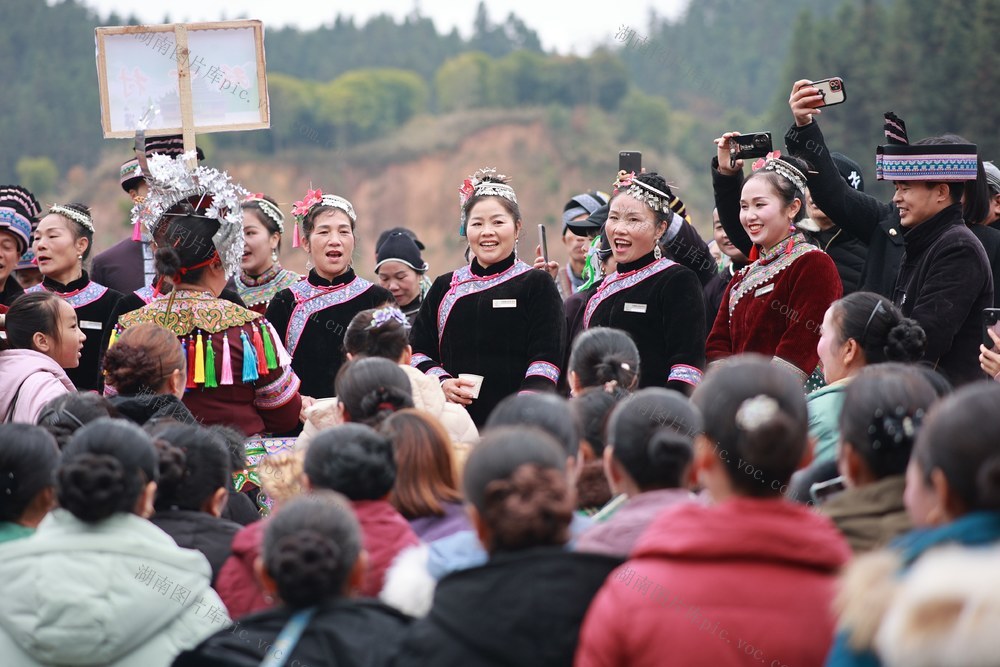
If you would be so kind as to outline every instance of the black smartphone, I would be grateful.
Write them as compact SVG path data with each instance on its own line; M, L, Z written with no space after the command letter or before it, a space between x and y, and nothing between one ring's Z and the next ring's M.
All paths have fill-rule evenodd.
M542 257L546 264L548 264L548 255L547 242L546 229L543 223L538 225L539 235L539 244L541 251Z
M641 160L642 154L638 151L621 151L619 154L619 171L624 171L628 173L640 174L642 169Z
M1000 335L1000 309L996 308L985 308L982 312L982 333L983 345L988 349L994 349L994 344L992 338L988 335L988 330L992 329L996 334Z
M846 101L846 89L842 78L838 77L832 77L827 79L814 82L810 85L818 90L823 99L821 103L814 108L826 107L840 104Z
M846 486L843 475L827 481L812 484L810 488L810 496L815 504L821 504L833 496L845 490Z

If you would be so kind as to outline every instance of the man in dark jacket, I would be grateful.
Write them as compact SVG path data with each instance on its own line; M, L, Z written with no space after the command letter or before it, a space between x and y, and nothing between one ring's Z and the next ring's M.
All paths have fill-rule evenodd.
M841 175L817 123L811 119L816 110L810 106L809 86L805 81L796 82L790 103L796 122L785 135L786 146L790 153L807 161L814 169L807 174L809 196L831 222L869 247L856 290L875 292L891 299L904 249L903 231L896 208L850 186ZM818 101L818 95L812 95L813 101Z
M808 218L798 223L797 227L804 235L807 240L820 248L829 255L835 264L842 283L844 296L855 291L859 287L868 252L868 246L845 229L835 225L806 191ZM860 165L844 155L834 152L831 156L840 174L848 185L859 192L864 192L864 182Z
M977 172L976 146L971 144L923 144L909 145L890 144L880 147L876 165L881 178L894 181L896 192L894 199L905 234L906 246L892 299L906 316L917 320L927 333L926 358L944 372L956 386L985 378L978 364L982 309L992 307L994 286L988 259L982 245L964 222L961 203L966 181L975 180Z

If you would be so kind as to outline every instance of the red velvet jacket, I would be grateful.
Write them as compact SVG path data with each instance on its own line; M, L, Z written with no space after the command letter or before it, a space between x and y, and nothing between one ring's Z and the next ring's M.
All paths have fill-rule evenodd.
M771 357L796 374L803 383L816 368L819 360L817 349L822 321L829 306L842 295L842 285L835 265L828 255L803 241L801 235L795 235L791 254L786 254L788 244L782 244L736 274L728 286L707 342L707 358L709 363L742 353L751 352Z
M798 665L821 666L833 639L835 621L831 608L837 571L850 559L850 549L833 524L806 507L780 499L758 499L738 497L711 507L687 502L663 511L639 540L629 561L612 572L592 603L582 628L575 663L579 667L683 665L687 667L725 667Z

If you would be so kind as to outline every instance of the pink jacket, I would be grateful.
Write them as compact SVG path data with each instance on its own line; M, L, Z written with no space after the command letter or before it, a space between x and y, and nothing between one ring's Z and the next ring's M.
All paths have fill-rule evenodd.
M17 399L10 421L20 423L35 424L39 414L48 402L63 394L77 391L62 368L51 358L35 350L13 349L0 352L0 421L6 416L12 403Z

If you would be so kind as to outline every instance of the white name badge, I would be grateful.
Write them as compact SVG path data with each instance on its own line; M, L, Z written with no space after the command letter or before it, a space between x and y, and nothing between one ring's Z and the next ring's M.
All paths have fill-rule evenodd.
M758 297L773 291L775 286L774 283L761 287L761 288L755 291L754 296Z
M517 299L493 299L493 308L517 308Z
M103 324L100 322L83 320L79 322L79 328L84 329L100 330L103 328Z
M647 304L641 303L630 303L626 302L624 305L624 312L643 313L647 313Z

